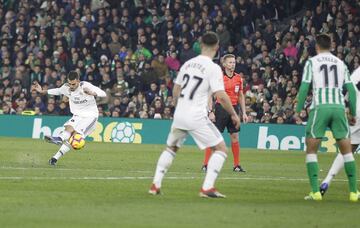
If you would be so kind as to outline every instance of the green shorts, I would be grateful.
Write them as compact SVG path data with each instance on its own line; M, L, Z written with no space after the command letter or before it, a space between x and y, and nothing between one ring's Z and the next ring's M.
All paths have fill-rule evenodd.
M317 108L310 111L309 118L307 123L306 132L306 138L322 138L324 135L327 128L331 130L335 139L338 140L346 138L349 138L349 127L346 115L344 108L325 107Z

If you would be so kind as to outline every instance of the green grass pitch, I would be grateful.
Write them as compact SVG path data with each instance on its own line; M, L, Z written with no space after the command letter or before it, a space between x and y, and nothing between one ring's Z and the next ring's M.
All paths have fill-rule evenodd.
M322 202L303 201L303 197L311 190L307 179L303 152L241 150L242 165L249 171L245 174L232 172L232 158L231 151L217 182L217 188L223 193L227 195L227 199L199 199L198 194L204 175L200 170L204 154L195 147L183 147L177 156L163 183L163 196L152 196L147 194L152 178L156 163L163 146L159 145L139 145L100 143L88 143L83 150L70 152L61 159L56 167L50 167L47 162L58 147L39 140L28 139L0 138L0 227L358 227L360 223L358 218L360 204L348 202L348 187L343 170L334 182ZM333 159L335 154L319 154L321 172L320 177L324 177Z

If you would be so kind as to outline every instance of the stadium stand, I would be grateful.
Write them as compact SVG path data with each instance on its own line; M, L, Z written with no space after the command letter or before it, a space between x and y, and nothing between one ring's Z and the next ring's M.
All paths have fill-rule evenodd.
M105 1L97 0L50 0L46 1L32 0L10 0L0 3L0 106L2 114L70 115L68 105L65 98L57 99L39 95L29 90L31 83L36 80L48 88L58 87L66 81L66 75L69 70L77 70L83 79L99 86L108 93L108 99L98 100L100 116L138 118L156 118L171 119L174 107L171 91L173 81L182 63L199 54L199 38L206 31L216 31L220 38L221 49L216 60L223 54L232 53L237 56L237 66L236 71L242 73L245 81L246 111L249 115L250 122L304 124L307 120L308 109L304 109L298 117L294 118L294 106L301 79L302 69L307 59L315 54L314 41L315 36L320 33L329 33L332 38L332 52L347 64L351 72L360 65L360 0L303 1L259 0L200 0L196 1L190 0ZM306 101L308 106L311 101L311 94Z

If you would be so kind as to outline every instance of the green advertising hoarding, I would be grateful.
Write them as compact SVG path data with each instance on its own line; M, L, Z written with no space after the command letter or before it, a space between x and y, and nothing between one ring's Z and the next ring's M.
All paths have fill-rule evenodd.
M111 118L100 118L95 131L87 138L88 141L122 143L153 144L165 144L167 136L171 126L171 121L167 120L139 119ZM270 150L298 150L303 151L305 146L305 126L300 125L268 124L242 124L240 134L240 143L242 148L252 148ZM46 135L58 135L63 129L62 125L71 117L49 116L29 116L7 115L0 115L0 136L13 137L22 137L38 139ZM337 152L335 141L330 131L328 131L321 145L320 152ZM189 145L195 145L194 141L189 137L185 143ZM229 138L227 133L224 133L224 138L229 146Z

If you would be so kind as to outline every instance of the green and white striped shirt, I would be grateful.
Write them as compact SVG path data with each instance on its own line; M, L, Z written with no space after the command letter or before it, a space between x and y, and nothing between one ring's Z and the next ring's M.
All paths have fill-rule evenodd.
M314 108L320 105L337 105L345 107L344 97L342 93L342 89L344 84L351 83L350 76L348 69L344 62L335 56L328 52L324 52L326 53L321 53L309 59L306 63L304 69L302 81L306 83L312 83L313 89L313 98L311 108Z

